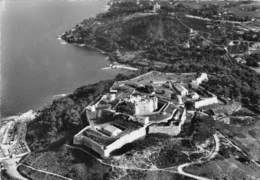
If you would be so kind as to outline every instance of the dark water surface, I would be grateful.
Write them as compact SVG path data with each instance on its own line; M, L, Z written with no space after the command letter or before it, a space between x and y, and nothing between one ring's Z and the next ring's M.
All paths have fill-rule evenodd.
M91 0L79 1L57 0L10 0L6 2L6 9L3 14L2 23L2 55L1 59L2 63L1 68L2 87L1 102L1 112L2 116L12 115L32 108L36 108L42 105L54 95L57 94L69 92L82 85L96 82L100 80L114 78L115 72L100 70L108 63L103 56L97 52L89 51L69 45L61 45L59 40L56 39L58 35L74 26L77 23L88 17L93 16L99 12L103 11L105 4L105 0Z

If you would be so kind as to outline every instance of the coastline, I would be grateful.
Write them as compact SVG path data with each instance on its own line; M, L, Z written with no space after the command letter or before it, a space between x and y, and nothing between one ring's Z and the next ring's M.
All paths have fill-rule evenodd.
M65 45L71 44L71 45L79 47L85 47L98 52L104 55L108 55L107 52L104 51L98 48L88 45L87 45L83 43L69 43L63 39L62 38L63 34L64 35L64 33L60 35L59 34L57 38L60 42L60 44Z
M30 153L30 150L25 140L25 134L27 131L27 123L34 120L38 114L37 112L31 109L19 115L16 115L10 116L3 118L1 118L1 123L0 121L1 127L1 136L3 136L5 140L7 138L7 134L6 134L9 129L13 127L9 124L13 124L13 126L14 126L21 123L20 127L24 126L24 130L18 133L19 137L13 142L12 143L14 144L5 144L4 140L2 140L0 145L1 147L1 151L5 153L5 157L2 157L0 161L3 165L6 170L6 173L8 177L16 179L27 180L27 178L25 178L21 175L17 169L17 164L21 159L23 157L29 153ZM28 151L17 155L12 156L14 155L9 154L9 148L10 148L16 144L21 142L22 143L23 142L27 150Z
M105 59L109 63L108 66L101 68L103 70L120 69L122 65L123 69L124 69L123 65L122 64L118 64L119 66L114 68L114 64L110 57L108 53L103 50L100 49L83 43L69 43L65 41L62 37L64 34L64 33L60 35L58 35L57 39L59 40L61 45L70 45L70 44L74 46L82 48L84 47L91 50L95 51L105 56L106 56ZM126 69L135 71L139 69L132 67L128 66L130 67L125 66L127 67ZM56 98L61 96L60 95L55 95L52 97ZM65 94L61 94L62 96L60 97L64 97Z
M30 135L30 131L34 133L37 132L43 132L40 134L46 134L50 132L51 136L47 138L40 136L32 140L35 140L39 142L44 142L45 141L50 144L54 141L48 141L49 139L53 140L57 137L63 136L63 132L57 131L52 131L47 129L44 125L42 129L36 129L39 127L43 124L48 122L49 127L56 127L59 122L66 124L59 127L66 127L71 128L71 123L75 118L75 122L80 122L79 120L83 121L80 116L78 116L82 111L82 107L86 106L86 103L88 106L88 100L89 100L93 101L91 103L95 101L96 97L99 97L98 93L96 94L94 93L99 92L96 87L96 89L87 88L83 87L79 92L77 97L75 94L76 99L74 102L74 96L73 91L71 92L67 92L59 94L50 95L51 93L45 97L45 99L43 103L40 107L33 107L33 109L31 109L23 113L19 113L16 115L9 116L5 117L4 118L6 124L3 124L4 127L8 122L13 123L11 122L17 123L22 122L19 124L24 124L25 126L31 128L29 129L24 131L25 133ZM67 45L69 44L78 48L78 46L80 50L85 50L91 52L92 50L104 55L105 61L108 61L108 65L100 69L105 70L123 70L136 71L136 74L140 73L138 71L143 69L139 67L140 66L135 67L134 63L123 63L127 61L123 61L124 57L123 55L116 55L105 48L104 49L108 51L106 51L96 48L94 43L70 43L65 40L62 38L64 34L62 34L57 37L57 39L61 45ZM52 177L53 176L48 176L49 174L54 175L54 171L49 173L46 168L51 169L55 167L56 168L53 164L47 161L54 162L55 158L41 158L45 156L46 155L39 154L35 154L38 156L35 159L33 156L32 160L34 160L32 164L28 163L29 165L26 167L33 171L42 172L40 173L45 173L45 178L41 178L43 179L47 179ZM199 167L203 167L203 162L199 161L197 161L197 162L190 158L189 160L191 160L195 162L181 164L177 166L173 167L173 166L169 168L174 172L175 171L184 176L196 179L205 180L209 180L209 179L202 177L198 174L191 172L189 172L189 169L184 169L189 166L191 167L197 163L198 163ZM28 174L23 172L18 166L25 165L27 164L23 164L23 160L18 160L9 156L8 160L12 162L6 166L9 168L9 172L7 171L9 175L13 174L12 178L13 177L19 178L20 175L24 176L25 180L31 179L31 177L35 177L36 176L31 176L30 170ZM209 160L214 158L217 153L218 153L220 146L219 137L215 134L213 135L215 142L215 147L212 148L212 150L207 147L204 147L206 153L210 153L207 159ZM193 152L188 150L188 146L186 149L185 148L183 152L181 148L177 149L179 144L184 145L186 139L185 135L181 135L178 139L181 138L180 142L176 140L176 148L172 145L176 150L173 151L171 150L168 151L174 152L180 150L183 154L187 153L188 158L190 154L194 155L195 154L196 155L200 153L198 150L199 149L200 151L200 147L195 150L197 151L193 154ZM58 155L59 156L61 156L61 160L66 162L66 156L60 151ZM99 167L92 164L90 162L91 166L91 167L86 170L90 170L90 171L86 173L90 173L91 170L92 172L92 167L97 167L97 171L101 171ZM172 65L172 69L168 68L164 71L161 71L164 73L171 72L171 70L175 70ZM250 68L253 69L256 73L260 74L260 68ZM156 169L157 167L152 164L152 168L151 171L156 171L161 169ZM39 168L37 163L35 166L36 162L40 164L41 164L41 161L38 161L40 158L43 159L43 165L39 165ZM164 174L171 173L171 171L168 171L166 167L165 169L161 170L167 172ZM126 176L132 177L132 176L126 169ZM115 173L116 175L116 171L113 170L114 166L110 166L112 167L111 173ZM69 163L68 162L67 167L71 167L70 166L74 167L74 165ZM36 124L34 126L28 125L28 122L32 122L32 124ZM68 177L63 177L58 175L57 178L62 178L66 179ZM144 67L147 66L147 67L151 65L149 61L148 65L144 65ZM25 141L27 145L27 143L31 145L30 141ZM141 169L136 169L132 170L137 172ZM70 46L61 46L65 49ZM47 116L46 114L42 112L47 108L46 112ZM54 108L50 108L48 109L49 106L52 106L52 103ZM2 127L2 119L1 117L0 124ZM64 145L66 146L70 146L71 141L70 143ZM145 153L137 153L137 155L144 154L145 156ZM96 95L93 95L89 96L90 92ZM36 152L35 149L32 148L32 152ZM88 162L92 159L86 158ZM126 165L122 167L122 169L129 164L126 163ZM50 154L54 150L49 150ZM70 171L66 173L70 175L71 172ZM133 158L138 160L134 155ZM161 177L163 177L164 176L162 172ZM84 84L89 86L89 83ZM144 173L148 172L145 169ZM122 60L122 65L121 63L119 60ZM177 152L176 154L176 158L178 156ZM65 168L62 170L64 171L67 169ZM211 147L212 143L208 146ZM100 89L100 93L103 92ZM64 105L64 108L60 108L61 106L63 107ZM64 113L66 115L66 119L64 115ZM190 148L193 148L192 144ZM49 154L47 154L46 157L48 157ZM163 162L163 160L159 159L159 160ZM82 166L76 166L80 168ZM131 159L130 155L129 162ZM42 166L45 164L46 167ZM182 63L181 65L185 67ZM66 155L69 157L68 153ZM56 155L52 157L57 157ZM120 159L117 161L120 162ZM61 166L56 166L59 167L63 167ZM187 73L186 71L183 73ZM191 143L190 137L190 145ZM57 169L57 173L59 173L58 171ZM98 46L101 47L102 49L102 46ZM103 82L100 83L104 84ZM224 84L223 87L225 88ZM29 153L28 158L30 155ZM73 101L70 100L73 99ZM161 141L160 144L162 144ZM182 73L184 72L179 72ZM222 76L225 77L227 76ZM98 82L100 81L99 79ZM93 96L94 98L91 97ZM81 98L83 99L78 99ZM58 110L61 109L60 111ZM53 116L54 118L51 117ZM31 138L26 138L29 139ZM184 141L181 140L183 139ZM130 154L125 154L128 155ZM25 157L27 156L22 156ZM131 171L130 169L129 172ZM155 175L154 178L156 177ZM1 176L0 179L1 180Z
M18 113L13 115L2 117L0 119L0 125L4 124L6 122L13 121L17 122L19 121L23 122L27 122L32 120L35 119L38 114L37 110L34 109L30 109L22 113ZM53 100L68 96L68 95L72 93L62 93L60 94L51 95L51 96L50 102L54 101ZM45 101L45 105L40 106L39 110L40 109L46 107L47 103L48 105L48 100L46 103Z
M0 125L6 124L7 123L11 121L14 121L15 123L19 122L23 122L26 123L33 120L34 119L35 119L38 114L35 110L31 109L25 112L20 114L19 112L17 115L15 115L4 117L1 118Z

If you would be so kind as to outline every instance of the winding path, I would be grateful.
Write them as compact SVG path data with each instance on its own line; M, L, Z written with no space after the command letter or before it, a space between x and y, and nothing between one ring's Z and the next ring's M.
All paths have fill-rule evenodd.
M19 164L18 164L17 168L20 166L24 166L25 167L41 173L43 173L54 176L68 180L74 180L70 178L67 178L67 177L54 173L43 170L40 170L28 165L21 163Z
M212 159L218 154L220 147L220 142L219 138L217 134L214 134L213 136L215 143L215 147L213 151L207 156L205 161L202 161L200 158L198 161L194 162L186 163L178 166L178 172L183 175L189 177L199 180L210 180L210 179L203 177L188 173L184 171L184 168L192 165L200 164L204 162L208 161Z
M5 163L7 168L6 169L8 175L12 178L20 180L28 180L28 179L21 175L17 169L17 164L15 163L19 160L15 159L7 159L9 160L5 160L5 162L3 163Z
M198 19L206 21L215 22L219 22L226 23L237 24L241 25L246 23L250 23L252 21L243 21L245 22L239 21L224 20L213 19L207 18L206 18L198 16L194 16L194 15L193 15L188 14L184 16L190 18Z
M247 156L249 155L243 151L245 150L243 150L235 144L229 139L220 132L218 131L217 133L223 138L230 144L245 156L253 163L258 167L260 168L260 164L253 159Z
M198 160L198 162L188 163L183 164L179 166L178 167L178 172L183 175L185 176L199 180L210 180L210 179L203 177L195 175L188 173L183 170L184 168L189 166L202 163L202 161L199 162Z
M82 148L66 144L64 144L68 147L72 149L80 150L80 151L84 152L84 153L89 155L95 159L96 160L103 165L112 167L117 168L128 170L132 170L149 171L161 171L173 173L178 173L177 171L173 170L169 170L169 168L175 168L175 165L174 167L170 167L162 169L156 168L150 169L152 168L147 169L149 168L144 168L132 167L122 166L110 164L103 161L101 160L103 159L98 158Z
M213 136L215 143L215 147L207 157L203 157L204 161L200 159L198 161L194 162L186 163L182 164L177 167L177 171L175 170L168 170L171 168L176 168L176 166L172 167L168 167L163 169L156 168L150 169L144 168L132 167L120 166L107 163L98 158L82 148L73 146L66 144L65 145L70 148L73 149L79 150L89 155L95 159L102 164L106 166L123 169L130 170L150 171L161 171L173 173L177 173L182 175L185 176L199 180L209 180L211 179L191 174L189 173L184 171L184 168L189 166L202 163L208 161L212 159L218 154L220 147L220 142L219 138L217 134L214 134Z

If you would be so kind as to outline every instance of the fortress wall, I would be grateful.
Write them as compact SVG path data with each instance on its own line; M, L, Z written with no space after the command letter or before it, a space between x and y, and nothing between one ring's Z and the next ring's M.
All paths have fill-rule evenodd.
M218 100L216 96L215 96L208 98L200 100L200 101L195 102L195 108L199 108L205 106L214 104L218 103Z
M148 132L150 134L158 134L158 133L162 134L166 134L170 136L175 136L179 134L181 130L181 126L164 126L166 127L162 126L150 126Z
M143 127L139 129L132 132L128 134L123 136L117 140L113 143L109 145L106 148L105 146L104 156L107 157L109 156L111 152L124 146L125 145L134 141L145 136L146 134L146 127Z
M98 153L102 156L104 156L104 149L102 145L100 145L94 141L86 137L80 135L78 136L74 136L73 140L73 144L79 145L83 145L89 148Z

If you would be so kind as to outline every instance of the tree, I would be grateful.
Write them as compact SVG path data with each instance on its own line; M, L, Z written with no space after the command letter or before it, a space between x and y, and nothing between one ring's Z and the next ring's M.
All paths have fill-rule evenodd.
M203 115L203 116L197 113L193 119L192 118L191 126L191 130L193 130L193 136L192 141L195 143L202 143L207 139L211 137L212 137L216 130L215 127L215 122L213 118L213 117L205 115Z
M116 111L123 113L130 114L128 115L133 115L135 114L135 110L134 105L133 103L124 101L125 102L122 102L119 104L118 105L116 108Z
M259 67L259 64L258 64L260 61L260 55L254 54L251 55L247 57L246 58L246 65L254 67Z

